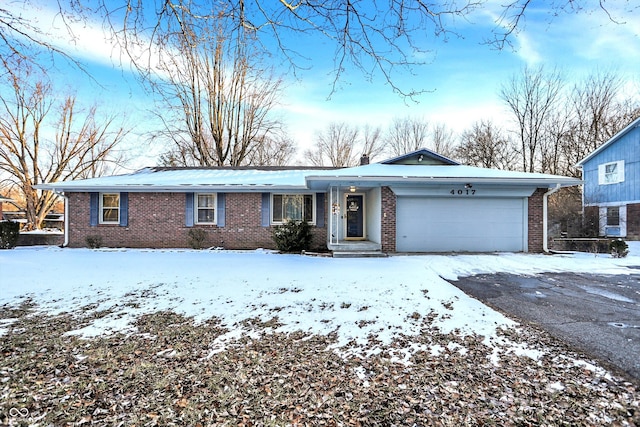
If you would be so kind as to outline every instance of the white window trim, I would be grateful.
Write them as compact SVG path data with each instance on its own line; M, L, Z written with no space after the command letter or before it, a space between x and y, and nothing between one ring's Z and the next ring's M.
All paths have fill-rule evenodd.
M284 221L275 221L273 217L274 213L274 196L278 195L285 196L303 196L308 195L312 196L312 220L308 222L311 226L316 224L316 193L271 193L270 206L270 221L272 225L280 225L284 224Z
M605 205L599 205L599 234L602 236L608 236L607 229L609 227L619 227L620 231L619 235L614 237L626 237L627 233L627 205L611 204ZM619 226L607 226L607 207L619 207Z
M217 225L217 217L218 213L217 200L217 193L194 193L194 224L201 225ZM214 217L212 222L201 222L198 220L199 216L198 214L200 209L199 204L199 195L214 196L213 207L214 213ZM211 210L211 207L206 208Z
M99 210L98 214L99 224L120 224L120 215L121 197L120 193L99 193ZM104 210L103 201L105 195L118 195L118 204L116 208L117 214L117 221L104 221ZM109 209L113 209L115 207L109 207Z
M599 185L609 185L624 182L625 178L624 169L624 160L619 160L621 161L609 162L598 165L598 181ZM613 164L617 164L617 170L616 179L611 181L607 181L606 176L606 167Z

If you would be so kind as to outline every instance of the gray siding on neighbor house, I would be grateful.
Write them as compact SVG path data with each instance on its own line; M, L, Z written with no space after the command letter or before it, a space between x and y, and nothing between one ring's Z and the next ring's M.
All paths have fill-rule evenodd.
M583 164L584 195L585 205L605 204L621 202L635 202L640 201L640 158L640 128L635 127L588 160ZM599 165L624 160L624 182L603 185L599 183Z

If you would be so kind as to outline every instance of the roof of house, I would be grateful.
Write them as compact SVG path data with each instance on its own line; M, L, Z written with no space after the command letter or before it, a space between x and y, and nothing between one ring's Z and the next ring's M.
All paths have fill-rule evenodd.
M459 183L480 183L516 186L520 185L544 187L579 185L581 181L574 178L545 174L500 170L461 165L442 157L436 162L393 164L388 162L371 164L349 168L330 169L322 168L267 168L147 168L128 174L40 185L36 188L66 192L107 191L157 192L234 191L314 190L325 191L329 186L344 185L413 185ZM434 159L428 150L420 150L410 154L418 158L422 154ZM401 163L407 161L407 156L400 156Z
M59 191L72 192L95 191L172 191L185 192L196 191L200 189L235 190L269 189L273 188L284 189L305 189L305 177L310 174L320 174L327 169L266 169L230 168L145 168L133 173L95 178L39 185L38 188Z
M326 171L322 174L311 174L306 177L307 186L312 189L321 189L331 185L349 185L353 184L362 185L367 183L389 185L457 184L463 183L539 186L539 187L568 186L578 185L583 181L573 178L547 174L501 170L475 167L456 164L452 165L428 165L376 163L357 167Z
M634 129L640 126L640 117L639 117L599 147L588 155L577 164L578 167L582 167L586 163L598 154L606 149Z

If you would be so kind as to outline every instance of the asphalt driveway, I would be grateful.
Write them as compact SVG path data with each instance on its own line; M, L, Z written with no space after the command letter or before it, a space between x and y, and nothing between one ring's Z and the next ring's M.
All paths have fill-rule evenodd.
M551 273L532 276L521 276L504 273L472 276L450 282L466 293L482 301L488 305L522 321L535 324L579 350L632 377L636 382L640 382L640 269L629 275L600 275L565 273Z

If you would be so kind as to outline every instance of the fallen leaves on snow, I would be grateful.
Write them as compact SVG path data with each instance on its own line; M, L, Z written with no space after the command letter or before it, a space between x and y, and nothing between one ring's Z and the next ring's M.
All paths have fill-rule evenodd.
M640 424L640 392L635 384L609 375L602 369L589 369L595 362L575 363L580 357L558 342L530 328L504 330L505 340L525 342L543 355L536 359L506 351L499 352L496 364L494 350L483 342L483 337L441 333L430 325L434 317L413 312L409 317L424 324L421 336L401 337L390 344L375 343L378 350L365 357L346 348L334 349L335 337L300 333L284 334L272 332L278 318L266 323L251 319L241 326L254 331L228 340L223 348L215 347L216 339L228 333L215 319L198 324L175 313L163 312L142 316L136 323L137 333L85 339L67 334L88 320L65 314L48 317L27 304L20 308L0 307L0 317L13 319L0 339L0 424L44 426L96 425L179 426L304 426L406 426L501 425L632 426Z

